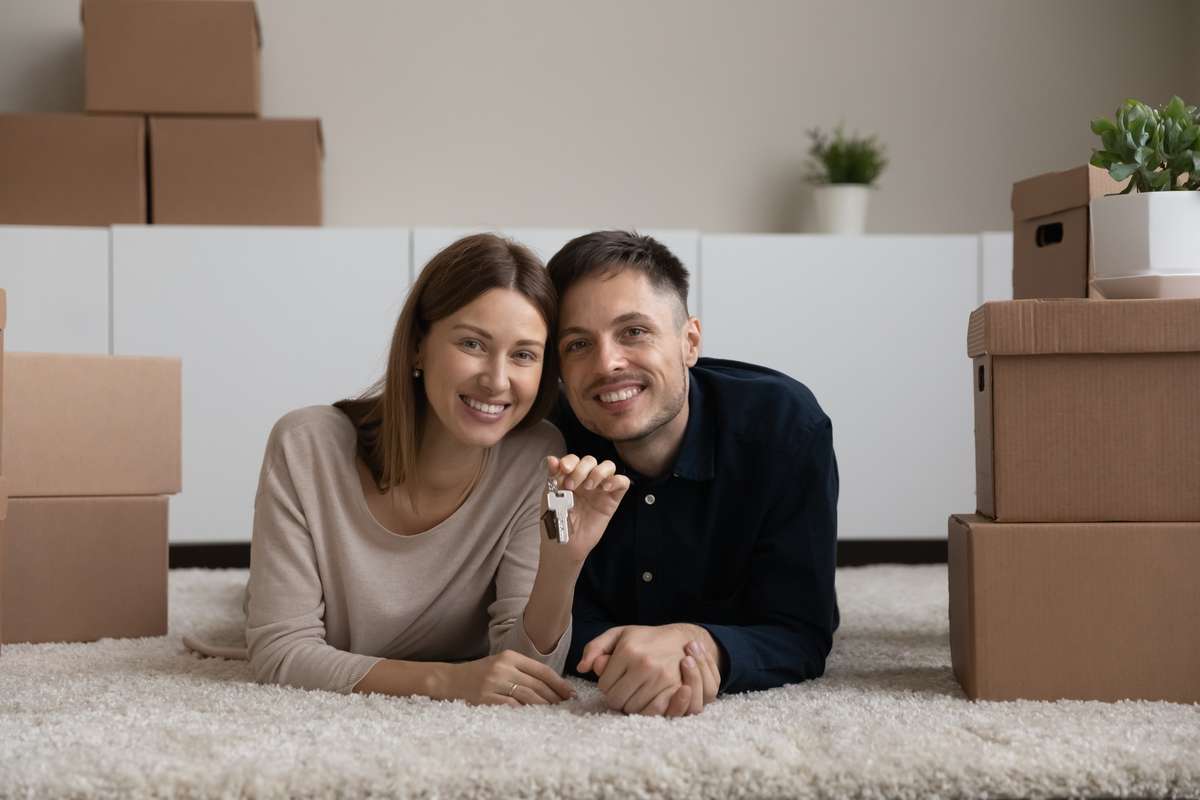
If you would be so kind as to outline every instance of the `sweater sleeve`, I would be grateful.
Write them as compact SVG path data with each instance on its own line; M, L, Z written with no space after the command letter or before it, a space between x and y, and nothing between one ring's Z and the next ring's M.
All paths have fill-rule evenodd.
M285 448L276 429L268 443L256 496L251 548L251 563L246 605L247 614L246 635L249 661L256 681L310 689L323 689L347 694L381 658L345 652L325 642L325 600L313 539L294 483Z
M490 652L494 654L509 648L546 664L559 673L563 672L572 634L572 624L570 620L555 647L548 653L541 653L529 637L524 624L524 612L536 575L539 561L541 528L540 515L541 496L544 484L536 480L537 474L544 474L544 455L562 455L562 438L556 434L538 458L538 472L534 474L533 485L523 499L512 533L498 567L495 578L495 599L488 607Z

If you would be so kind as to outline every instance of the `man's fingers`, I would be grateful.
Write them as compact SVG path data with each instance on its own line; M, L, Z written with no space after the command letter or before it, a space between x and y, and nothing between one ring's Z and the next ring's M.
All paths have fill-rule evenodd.
M660 692L650 703L637 713L644 716L669 716L668 712L672 701L677 691L675 687L668 687Z
M602 676L611 656L607 654L602 654L597 656L592 665L593 672L598 676Z
M674 690L664 716L671 717L679 717L684 715L689 710L692 692L691 687L685 685L681 685Z
M596 465L580 484L580 488L588 490L592 490L601 485L608 479L615 475L616 469L615 463L609 460L607 460Z
M704 704L710 703L715 699L720 683L719 668L716 662L716 655L710 652L699 641L692 641L686 650L697 660L703 682L702 693Z
M621 636L623 627L613 627L593 639L584 647L581 659L577 667L577 671L583 673L594 670L594 660L600 655L611 655Z
M681 673L683 684L690 688L690 701L687 714L698 714L703 708L703 681L699 664L691 655L684 657L681 662Z
M673 685L663 686L647 680L621 707L626 714L639 714L646 710L664 691L675 688ZM660 715L660 712L651 715Z
M610 685L608 689L602 689L609 708L615 710L623 710L629 705L630 701L652 678L649 674L636 670L626 670L616 682ZM651 700L664 686L652 686L648 690ZM649 701L644 699L641 704L643 706Z
M585 481L597 464L597 460L592 456L588 455L579 460L574 467L566 477L562 485L565 490L573 490L582 486Z

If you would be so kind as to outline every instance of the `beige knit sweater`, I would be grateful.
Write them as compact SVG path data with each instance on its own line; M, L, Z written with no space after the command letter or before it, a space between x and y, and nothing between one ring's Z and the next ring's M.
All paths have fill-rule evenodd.
M536 572L539 552L539 503L545 484L545 455L564 453L563 437L548 421L510 434L488 451L479 481L461 507L442 523L422 533L404 536L390 533L369 512L356 468L356 432L347 417L333 406L315 406L288 413L275 426L269 438L255 502L250 574L246 598L248 656L257 681L348 693L379 660L464 661L511 649L543 662L561 673L570 641L570 624L551 654L540 653L524 631L523 614Z

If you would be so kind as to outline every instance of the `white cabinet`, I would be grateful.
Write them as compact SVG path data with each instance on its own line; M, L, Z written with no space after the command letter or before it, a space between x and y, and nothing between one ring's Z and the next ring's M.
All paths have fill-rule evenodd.
M808 385L832 421L840 474L839 537L843 539L944 538L948 514L975 509L971 371L966 352L966 324L980 294L978 236L705 236L701 240L703 330L705 354L762 364L779 370ZM787 470L788 464L772 464L767 468Z
M531 248L545 263L573 238L588 233L592 229L535 228L485 229L481 228L415 228L413 230L413 261L414 277L437 252L461 237L478 232L493 232L512 239ZM671 251L691 273L688 301L690 311L694 316L699 313L702 300L700 289L699 258L700 235L697 231L645 229L638 232L654 237Z
M266 438L274 422L290 409L355 396L382 375L393 328L409 285L409 229L130 227L112 229L114 353L182 357L183 393L183 491L171 504L171 538L173 542L249 541L253 501Z
M985 232L980 235L980 303L1013 299L1012 273L1013 269L1013 234L1009 232Z
M105 354L109 352L109 257L110 231L106 228L0 226L0 286L7 292L7 322L5 330L5 348L14 351L57 352L88 354Z

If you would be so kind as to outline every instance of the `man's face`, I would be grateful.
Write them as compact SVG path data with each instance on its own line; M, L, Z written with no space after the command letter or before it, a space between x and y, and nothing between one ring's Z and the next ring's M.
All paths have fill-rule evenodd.
M644 274L633 267L598 273L575 283L561 300L558 349L567 397L576 416L587 429L616 443L643 440L677 417L687 400L687 368L695 363L699 352L699 323L694 319L684 321L679 301L670 291L655 288Z

